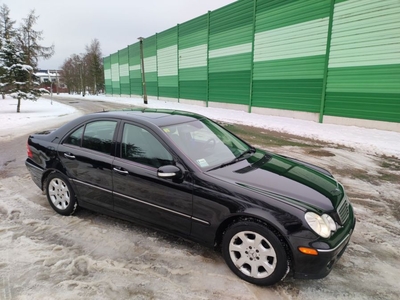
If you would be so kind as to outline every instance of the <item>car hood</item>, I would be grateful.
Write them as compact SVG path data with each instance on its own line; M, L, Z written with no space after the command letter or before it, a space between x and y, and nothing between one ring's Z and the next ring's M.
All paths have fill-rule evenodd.
M283 201L290 202L294 205L307 208L311 207L321 211L328 211L336 208L343 197L343 187L332 177L319 171L318 167L314 168L310 165L306 163L302 164L301 161L295 160L270 153L266 153L258 150L257 152L247 159L238 162L215 170L207 171L208 175L252 191L261 194Z

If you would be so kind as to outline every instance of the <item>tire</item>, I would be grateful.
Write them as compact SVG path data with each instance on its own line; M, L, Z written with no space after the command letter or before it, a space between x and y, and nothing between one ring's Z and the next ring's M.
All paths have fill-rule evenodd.
M67 216L72 215L75 211L78 205L76 197L74 192L67 178L61 173L56 172L49 175L46 180L46 192L47 198L52 208L59 214Z
M251 221L240 221L228 227L222 239L222 254L229 268L239 277L244 280L253 284L261 285L265 286L274 284L282 280L286 275L288 264L287 256L285 250L277 236L262 224Z

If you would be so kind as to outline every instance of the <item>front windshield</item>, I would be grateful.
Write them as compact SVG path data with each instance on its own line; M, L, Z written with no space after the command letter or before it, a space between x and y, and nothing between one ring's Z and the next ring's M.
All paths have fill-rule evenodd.
M228 162L232 160L249 150L249 146L217 124L207 119L203 119L181 124L171 125L162 127L162 129L183 153L202 169L208 169Z

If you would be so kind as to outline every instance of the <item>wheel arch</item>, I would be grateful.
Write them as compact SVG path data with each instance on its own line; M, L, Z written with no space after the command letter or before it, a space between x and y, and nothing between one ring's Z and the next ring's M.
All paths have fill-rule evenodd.
M223 221L219 226L217 230L215 235L214 248L219 249L221 248L222 239L225 232L229 227L236 223L241 222L246 222L246 221L258 223L263 225L267 227L270 231L276 235L285 250L288 260L291 269L293 269L293 253L294 249L290 245L288 240L282 231L284 228L279 228L274 224L267 218L263 217L258 214L257 215L253 214L242 214L238 215L231 216Z
M55 173L59 173L66 177L69 179L69 177L58 169L54 169L54 168L52 169L48 169L43 173L41 181L41 188L44 193L46 193L46 190L47 180L50 174ZM74 187L73 183L69 180L71 187L72 188L76 198L76 200L79 206L79 201L78 196Z

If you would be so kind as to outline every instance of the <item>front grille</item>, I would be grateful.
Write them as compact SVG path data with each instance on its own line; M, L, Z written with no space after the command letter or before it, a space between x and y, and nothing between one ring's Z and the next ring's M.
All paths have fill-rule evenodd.
M349 203L347 196L345 195L342 200L342 201L337 208L337 212L339 216L341 223L341 225L344 225L347 220L348 220L350 212Z

